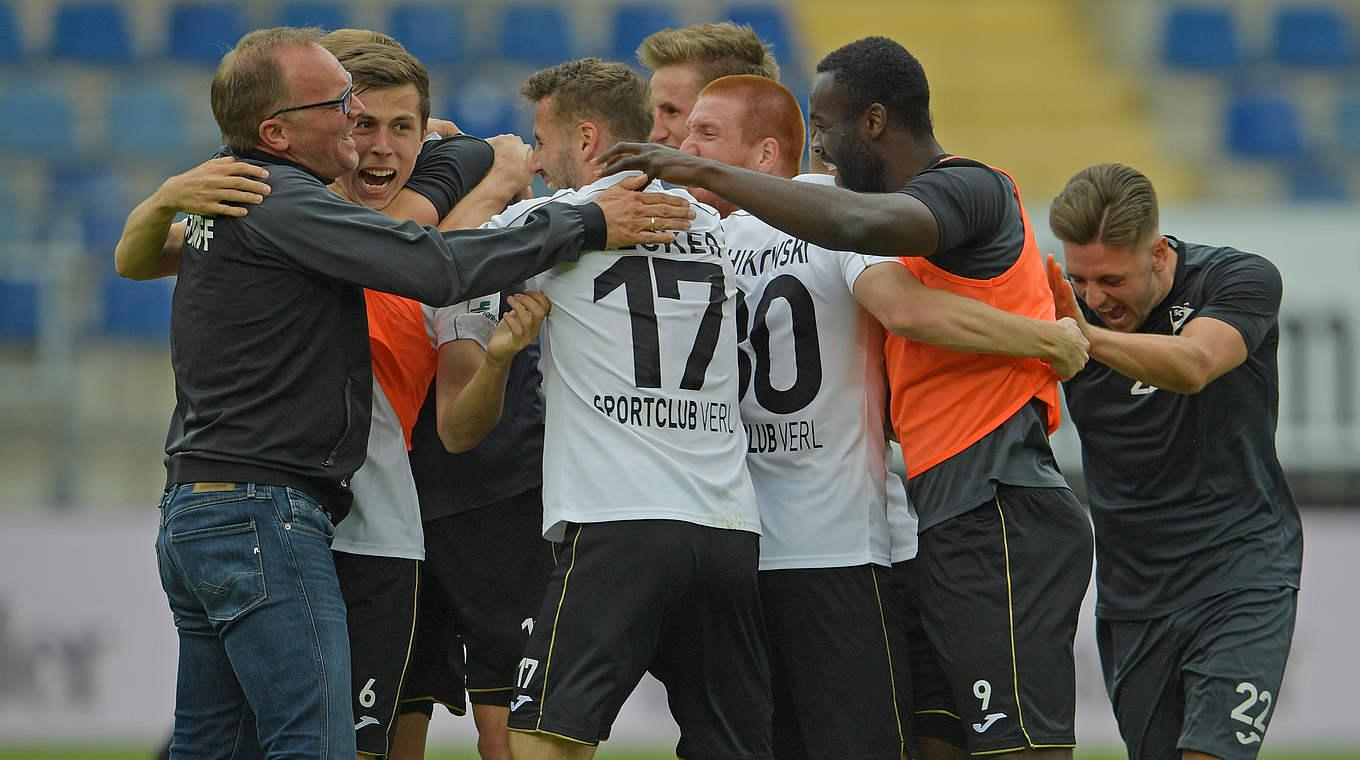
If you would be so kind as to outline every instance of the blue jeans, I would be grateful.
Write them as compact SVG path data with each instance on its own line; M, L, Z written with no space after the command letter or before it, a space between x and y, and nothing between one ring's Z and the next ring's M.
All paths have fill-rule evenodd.
M156 547L161 578L178 630L180 646L172 758L352 760L356 753L350 693L350 659L345 610L331 554L332 525L324 509L309 495L292 488L245 483L191 483L176 486L164 495Z

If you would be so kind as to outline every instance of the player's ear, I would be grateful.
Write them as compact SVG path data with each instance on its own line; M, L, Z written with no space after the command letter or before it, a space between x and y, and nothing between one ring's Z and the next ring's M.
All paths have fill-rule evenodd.
M1152 247L1153 261L1153 271L1161 271L1167 266L1169 259L1170 246L1165 236L1158 235L1155 240Z
M875 102L868 107L861 118L861 126L864 132L864 136L869 139L877 139L887 127L887 110L882 104Z
M770 172L779 160L780 154L780 146L777 140L772 137L766 137L759 142L760 154L758 161L759 169L763 172Z
M593 122L585 121L578 126L576 136L579 151L589 158L593 158L596 152L600 150L601 135L599 130Z
M288 150L290 144L289 135L289 124L282 119L276 117L264 121L258 126L257 134L261 143L275 152L284 152Z

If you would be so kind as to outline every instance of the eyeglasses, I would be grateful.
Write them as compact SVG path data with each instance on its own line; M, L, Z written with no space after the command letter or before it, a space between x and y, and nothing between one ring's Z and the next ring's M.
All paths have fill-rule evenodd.
M354 87L352 73L346 72L349 79L349 86L339 98L298 106L283 108L276 111L267 118L273 119L283 113L327 106L339 105L343 114L348 115L353 101L353 93Z

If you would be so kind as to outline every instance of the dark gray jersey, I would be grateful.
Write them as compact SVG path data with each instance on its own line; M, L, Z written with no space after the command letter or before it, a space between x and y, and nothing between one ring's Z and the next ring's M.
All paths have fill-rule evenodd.
M1173 287L1137 332L1173 336L1194 318L1211 317L1231 325L1242 335L1249 354L1245 362L1191 396L1157 389L1122 375L1094 360L1065 386L1070 412L1079 432L1096 539L1098 616L1115 619L1137 619L1160 616L1223 591L1247 588L1298 587L1303 553L1300 517L1277 457L1274 442L1278 402L1277 346L1281 280L1277 269L1262 257L1232 249L1171 241L1178 254ZM1096 314L1082 305L1091 324L1101 324Z

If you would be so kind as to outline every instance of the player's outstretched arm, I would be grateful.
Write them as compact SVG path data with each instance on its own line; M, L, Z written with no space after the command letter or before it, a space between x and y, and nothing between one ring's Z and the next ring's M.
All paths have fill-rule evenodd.
M938 244L938 226L932 212L920 201L902 193L858 193L833 186L795 181L724 164L653 143L619 143L594 160L602 166L601 175L637 169L651 177L690 187L701 187L712 191L773 226L800 239L829 249L892 256L925 256L933 254Z
M885 262L868 267L855 281L854 295L858 302L891 332L910 339L959 351L1039 358L1049 363L1061 379L1066 380L1078 372L1087 362L1088 341L1072 319L1064 319L1054 322L1017 315L963 296L925 286L903 265Z
M210 160L182 174L171 177L130 213L115 251L115 268L120 276L138 281L177 274L185 225L171 223L178 212L202 215L244 216L248 211L244 206L227 204L259 204L270 191L269 185L259 181L269 176L264 168L237 161L228 156Z
M515 356L535 339L551 306L546 296L538 291L529 291L525 294L508 296L507 302L511 307L498 323L485 350L475 340L455 340L440 346L436 388L437 432L446 449L453 453L459 453L475 447L499 421L502 412L506 382L511 362ZM479 314L466 316L480 319Z
M438 226L441 230L465 229L478 227L506 208L532 181L532 148L515 135L498 135L487 140L494 150L493 164L486 176L441 220Z
M1177 336L1119 332L1091 325L1083 318L1074 290L1054 257L1049 254L1047 261L1049 283L1054 295L1056 312L1061 316L1073 316L1090 341L1090 356L1129 378L1160 389L1183 394L1199 393L1209 383L1243 363L1248 355L1246 343L1241 333L1233 326L1212 317L1200 317L1190 320Z

